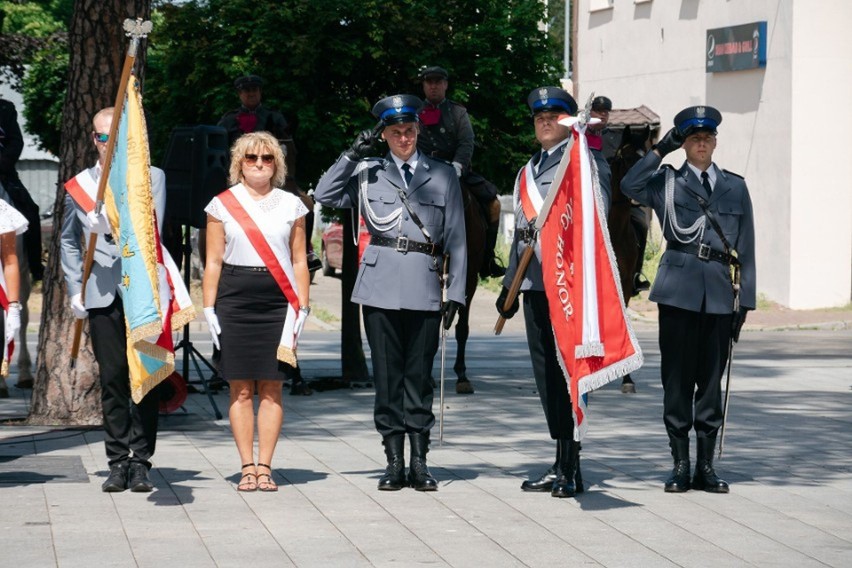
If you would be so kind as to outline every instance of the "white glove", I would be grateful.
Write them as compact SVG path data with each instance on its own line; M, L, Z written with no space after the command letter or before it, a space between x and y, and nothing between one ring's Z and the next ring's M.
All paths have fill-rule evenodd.
M88 312L82 301L81 293L80 295L79 293L71 296L70 301L71 308L75 318L80 319L86 319L88 316Z
M22 307L19 303L10 304L6 317L5 328L5 338L7 343L14 339L21 326L21 320L20 316Z
M105 212L103 209L99 215L93 210L86 215L87 223L87 227L92 233L105 234L111 234L111 228Z
M300 309L297 314L296 321L295 319L294 328L295 342L297 345L305 323L309 315L309 310Z
M203 312L208 325L208 327L213 345L218 349L220 349L219 336L221 333L221 329L217 315L216 315L214 307L204 307Z
M456 171L457 177L461 178L463 171L463 165L458 162L452 162L452 165Z

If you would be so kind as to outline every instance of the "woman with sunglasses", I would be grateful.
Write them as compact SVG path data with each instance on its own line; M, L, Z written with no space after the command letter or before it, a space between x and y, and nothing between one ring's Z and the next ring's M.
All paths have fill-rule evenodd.
M280 189L287 177L283 153L276 139L267 132L254 132L241 136L231 148L230 182L234 185L214 198L207 207L207 253L203 284L204 312L214 345L220 349L219 373L230 385L229 418L242 465L242 476L237 487L239 491L278 491L271 470L272 458L283 421L282 390L287 365L295 366L298 339L309 312L309 277L305 249L305 216L308 211L299 198ZM257 417L258 453L255 463L253 450L255 427L253 399L256 390L259 398Z

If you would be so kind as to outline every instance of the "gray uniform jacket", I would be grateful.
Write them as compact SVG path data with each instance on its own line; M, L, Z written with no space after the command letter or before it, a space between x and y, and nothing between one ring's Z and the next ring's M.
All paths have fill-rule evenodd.
M453 168L440 161L431 159L421 153L410 186L407 190L398 169L390 156L384 159L368 159L368 184L367 195L370 206L378 217L387 216L402 207L401 224L382 232L365 219L370 234L391 238L407 237L413 241L426 242L426 238L403 205L397 190L402 189L415 212L431 236L433 242L442 245L444 253L450 254L448 288L448 299L464 305L467 255L463 204L457 176ZM441 260L419 252L402 253L390 248L370 245L364 250L352 296L352 302L379 308L435 311L441 308L441 290L438 278ZM344 209L360 206L364 212L364 204L359 204L358 177L355 173L358 163L341 156L319 180L313 197L323 205Z
M522 211L515 211L515 227L513 243L510 251L509 264L503 280L503 286L509 288L515 276L519 260L529 245L524 239L520 237L520 233L534 226L526 219ZM556 152L550 154L534 176L535 181L543 200L546 196L567 146L563 144ZM592 155L598 170L599 182L605 209L603 218L606 218L611 199L611 169L600 151L592 150ZM544 291L541 262L539 257L536 253L532 258L523 279L521 287L521 291ZM541 154L540 150L530 159L533 164L537 163ZM517 176L523 175L524 169L522 167Z
M82 292L83 265L90 236L85 213L66 192L60 238L61 262L69 297ZM86 285L85 304L87 309L108 307L114 301L121 279L121 266L119 250L111 236L100 234L98 238L91 273ZM162 169L151 167L152 191L157 218L161 232L164 219L166 199L165 175ZM85 171L95 180L96 167Z
M703 303L707 314L726 314L732 312L733 294L729 267L714 260L704 261L694 254L677 250L665 250L650 295L652 301L700 313ZM717 220L727 240L736 252L741 265L740 306L754 310L756 304L756 276L754 223L752 205L745 180L735 174L720 169L713 164L718 176L707 207ZM625 195L653 208L661 222L665 214L665 171L672 166L660 168L661 158L654 152L650 152L631 168L622 180L620 188ZM700 181L685 162L675 175L674 206L679 227L688 227L705 214L691 191L702 196L706 195ZM725 250L720 237L707 220L702 242L719 251ZM666 222L662 232L667 241L676 241L670 223Z

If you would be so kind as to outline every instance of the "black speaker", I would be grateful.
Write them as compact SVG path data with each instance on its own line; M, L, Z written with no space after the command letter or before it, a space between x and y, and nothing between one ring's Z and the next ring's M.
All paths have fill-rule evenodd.
M230 164L227 131L222 127L206 125L178 126L172 130L162 166L166 176L167 202L166 216L174 222L199 228L206 228L206 216L204 209L211 199L228 187L228 172Z

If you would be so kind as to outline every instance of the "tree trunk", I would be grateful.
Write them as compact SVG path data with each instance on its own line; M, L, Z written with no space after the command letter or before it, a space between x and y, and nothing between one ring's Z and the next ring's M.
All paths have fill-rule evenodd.
M126 18L150 18L151 0L77 0L68 36L69 60L68 86L64 103L61 137L59 182L54 208L54 231L49 247L49 258L43 286L43 304L38 346L38 360L29 424L100 425L102 418L97 367L93 355L86 325L75 370L70 370L70 349L75 321L69 307L60 266L59 236L64 206L64 182L96 162L96 155L91 137L91 120L98 110L114 104L123 65L129 43L121 26ZM135 69L144 70L145 40L141 40Z
M342 373L342 378L346 381L364 382L370 379L363 349L361 334L360 305L352 302L351 298L358 270L358 245L353 243L353 215L347 210L342 216L343 230L342 289L341 355Z

